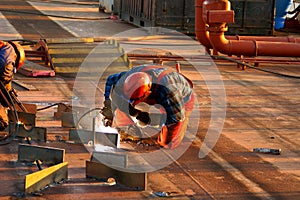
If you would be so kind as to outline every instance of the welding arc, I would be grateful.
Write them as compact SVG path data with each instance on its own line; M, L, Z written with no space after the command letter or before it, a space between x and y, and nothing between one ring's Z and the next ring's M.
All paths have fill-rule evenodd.
M243 65L250 68L257 70L262 71L273 74L283 77L291 78L300 79L300 76L296 76L287 74L279 73L269 70L268 70L261 68L256 67L241 61L240 61L230 58L223 56L210 55L215 59L221 59L226 60L237 63L238 64Z
M72 19L83 20L101 20L110 19L110 17L97 17L93 18L79 17L71 17L67 16L53 15L49 14L35 13L23 11L12 10L0 9L1 12L10 12L19 13L35 15L51 17L62 18Z

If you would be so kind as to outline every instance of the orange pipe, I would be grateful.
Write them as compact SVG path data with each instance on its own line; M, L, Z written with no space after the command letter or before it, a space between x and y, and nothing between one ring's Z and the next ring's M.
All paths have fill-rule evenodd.
M300 38L298 38L291 36L275 37L277 36L238 36L240 35L233 36L229 36L225 35L226 39L231 40L249 40L258 41L275 42L285 42L296 43L300 43Z
M271 56L294 57L300 57L300 43L285 42L281 42L283 37L281 37L274 42L274 38L270 37L269 41L258 41L254 36L252 40L231 40L226 38L224 32L225 32L226 22L217 22L211 23L207 22L209 26L207 30L209 31L209 38L210 42L215 50L224 54L231 55L257 56ZM227 0L205 0L203 3L203 8L202 12L204 21L205 23L207 19L206 15L207 11L214 10L230 10L230 2ZM295 39L294 41L296 42L300 41ZM195 25L198 26L198 24Z
M206 29L206 26L208 26L204 21L202 16L203 10L203 4L204 0L196 0L195 3L195 30L196 36L199 42L206 47L207 51L208 49L212 49L212 46L209 39L209 33Z
M300 43L294 43L272 42L259 41L251 40L227 40L224 35L224 32L210 32L210 40L213 45L214 49L219 52L229 55L236 55L241 56L239 55L250 56L269 56L290 57L300 57Z
M204 0L196 0L195 3L195 24L196 24L195 28L196 36L199 42L206 47L207 50L212 49L213 47L210 41L209 34L209 32L205 28L209 25L204 21L203 16L203 4ZM296 38L291 36L284 37L266 36L241 36L235 35L237 36L226 36L224 37L228 40L249 40L256 41L277 42L283 42L300 43L300 38Z

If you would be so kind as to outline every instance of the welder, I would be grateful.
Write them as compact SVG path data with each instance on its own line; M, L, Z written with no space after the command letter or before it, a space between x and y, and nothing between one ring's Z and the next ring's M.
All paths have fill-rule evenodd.
M166 115L166 121L160 126L162 127L155 140L159 146L170 149L176 148L182 141L184 137L187 128L189 116L193 108L194 103L193 86L192 82L185 76L182 73L163 66L146 65L134 67L130 70L110 75L106 80L104 97L105 99L102 111L104 117L108 122L112 122L114 118L118 118L118 113L122 112L122 113L135 118L139 124L145 126L151 123L149 112L136 108L139 103L143 102L149 105L160 105L161 114L162 113Z
M2 41L0 39L0 80L3 85L8 92L12 92L12 82L14 74L23 65L25 61L25 53L23 47L19 44L20 43L8 41L10 42ZM7 114L6 106L7 106L5 101L4 103L2 98L0 101L1 105L0 106L0 130L4 130L8 125L9 122Z

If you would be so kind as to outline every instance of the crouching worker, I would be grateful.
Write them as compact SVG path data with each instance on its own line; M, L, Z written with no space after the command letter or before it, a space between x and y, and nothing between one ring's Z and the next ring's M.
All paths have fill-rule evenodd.
M112 122L116 111L120 111L128 115L136 118L140 124L149 125L151 120L148 112L145 112L135 108L135 106L142 102L151 105L159 104L163 109L166 116L166 120L157 138L157 143L162 147L171 149L176 147L181 143L188 125L188 119L194 104L193 87L192 82L180 73L162 66L149 66L139 66L127 71L111 75L107 78L106 83L104 97L105 97L104 106L102 113L107 121ZM118 118L118 114L116 114L115 118Z
M25 54L24 50L20 44L13 42L9 42L1 41L0 39L0 80L3 85L8 92L12 92L12 85L11 87L13 77L15 72L24 64L25 58ZM3 99L0 99L0 130L4 130L7 127L9 122L8 119L7 113L5 107L7 107L6 102L5 103Z

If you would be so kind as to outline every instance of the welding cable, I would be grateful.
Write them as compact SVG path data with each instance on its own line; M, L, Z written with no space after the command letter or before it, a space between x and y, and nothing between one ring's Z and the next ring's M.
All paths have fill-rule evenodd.
M236 60L235 59L223 56L221 56L211 55L212 58L217 59L221 59L226 60L237 63L238 64L243 65L250 68L257 70L262 71L273 74L278 76L290 78L300 79L300 76L296 76L287 74L280 73L265 69L253 66L244 62Z
M40 108L36 110L39 111L45 110L58 105L63 105L68 108L69 107L71 107L69 105L62 103L54 103L56 104L52 104L48 106L41 108Z
M77 128L78 127L81 120L88 114L96 110L102 110L102 108L94 108L86 112L79 118L75 127ZM67 108L71 108L71 106L69 105L67 105L63 103L57 103L50 105L36 110L38 111L45 110L58 105L63 105L67 107Z
M97 17L93 18L79 17L73 17L65 16L55 15L49 14L37 13L22 11L12 10L0 9L0 12L7 12L20 13L34 15L45 16L49 17L64 18L70 19L85 20L102 20L111 19L110 15L109 17Z

